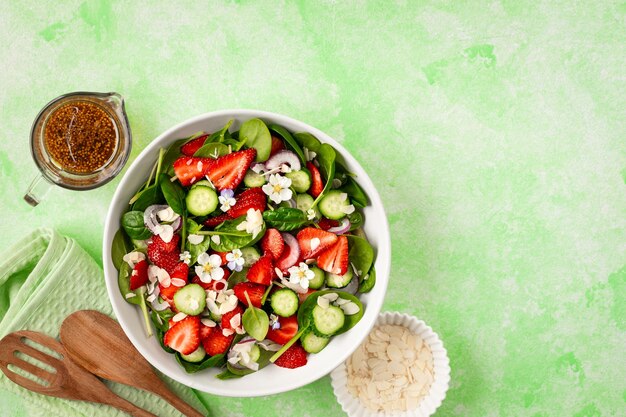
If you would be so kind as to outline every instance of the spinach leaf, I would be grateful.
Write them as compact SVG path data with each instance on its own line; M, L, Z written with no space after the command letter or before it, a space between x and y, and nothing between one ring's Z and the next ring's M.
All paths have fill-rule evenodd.
M323 190L313 203L314 207L331 188L333 177L334 179L336 153L332 146L324 143L319 148L316 158L319 163L319 168L321 173L326 180Z
M371 268L374 258L374 250L368 241L364 238L352 235L347 235L349 250L349 260L356 270L356 272L359 277L359 282L362 282L364 276Z
M165 331L163 331L157 328L156 331L156 337L159 342L159 343L164 350L169 353L174 353L177 351L175 351L168 346L164 344L164 337Z
M151 319L156 329L165 332L169 329L169 321L174 315L175 314L169 308L161 311L151 310Z
M355 303L359 308L359 312L353 315L346 315L344 324L335 335L344 333L354 327L362 317L364 313L364 307L358 298L349 293L336 290L324 290L322 291L317 291L309 295L299 308L297 315L299 327L301 329L308 328L311 324L311 317L313 308L317 305L317 298L322 295L330 293L337 293L340 298L347 299Z
M211 142L204 145L194 153L194 157L205 157L212 158L216 159L217 157L225 155L229 153L228 146L223 143L217 142Z
M345 183L340 189L348 194L353 205L359 208L364 208L368 203L368 198L364 191L358 184L351 176L347 176Z
M133 239L141 240L146 239L152 236L151 232L145 227L144 220L144 213L140 211L129 211L122 216L122 226L124 230L129 237Z
M311 134L307 132L299 132L294 134L295 139L301 147L305 147L309 150L318 153L321 143L316 137Z
M132 247L121 228L117 230L112 243L111 251L111 255L112 263L119 272L122 263L124 263L123 258L126 254L132 251Z
M310 222L309 221L305 213L297 208L283 207L279 207L276 209L263 212L263 218L268 225L281 231L291 231L300 228Z
M130 291L130 275L132 271L129 265L124 261L120 266L118 277L118 286L122 297L130 304L137 305L141 305L142 301L141 295L136 291ZM136 295L134 297L126 298L126 294L133 293Z
M155 183L140 192L138 196L132 205L132 211L145 211L145 209L151 205L156 204L160 204L163 200L163 196L161 192L161 188Z
M220 354L213 356L209 356L205 357L202 361L194 363L190 362L184 360L180 354L177 351L175 355L178 362L184 369L188 373L195 373L208 368L213 367L219 367L223 366L226 362L226 358L224 354Z
M185 214L185 193L181 186L176 182L172 182L167 175L161 173L160 184L161 190L165 199L167 203L172 209L176 213L182 216L186 215Z
M269 319L265 311L255 307L251 303L248 295L246 291L245 295L248 302L249 306L242 316L242 325L246 332L257 340L260 341L264 340L269 329Z
M194 138L198 137L204 133L200 132L200 134L197 134L189 138L180 139L172 143L167 149L162 161L162 168L164 173L171 177L175 175L173 167L173 162L181 156L180 147L185 143Z
M189 252L191 257L190 262L190 266L196 263L197 259L200 254L209 250L211 244L210 237L205 235L203 241L198 244L192 244L187 240L187 245L186 247ZM188 234L195 234L201 229L201 225L200 225L191 219L186 219L187 231Z
M306 164L306 160L303 152L299 145L289 132L288 130L281 126L276 124L271 124L267 127L273 132L280 136L287 144L299 157L303 164Z
M246 146L250 148L255 148L257 152L255 161L259 163L268 159L271 151L271 135L269 130L263 121L257 118L253 118L243 123L239 132L240 140L245 141Z
M351 225L349 230L352 231L362 226L362 225L364 221L363 215L358 211L354 211L354 212L350 214L347 216L349 221Z
M211 248L216 251L221 252L229 252L233 250L252 245L261 239L265 232L265 226L264 224L259 234L255 237L251 234L244 231L237 230L237 226L241 223L246 220L246 216L238 217L240 218L225 221L221 224L213 231L209 234L219 236L219 243L217 243L211 238Z
M210 135L206 142L204 143L206 144L210 142L218 142L222 143L226 140L230 138L231 138L231 133L230 135L229 129L232 124L234 120L230 119L221 130L217 131Z
M360 283L358 289L358 291L362 293L366 293L372 290L375 285L376 281L376 272L375 267L373 264L369 272L364 276L362 281Z
M227 362L227 369L230 374L228 377L231 378L241 377L252 373L257 372L247 368L240 369L235 367L231 364ZM261 369L268 365L270 361L268 360L273 356L274 352L266 350L263 347L259 346L260 352L260 356L257 362L259 365L259 369ZM219 378L222 379L229 379L227 378ZM218 374L218 378L220 377Z
M247 280L247 273L249 269L250 268L244 268L240 271L233 271L229 277L227 281L228 285L228 288L231 289L236 285Z
M221 380L236 379L243 377L241 376L243 375L238 375L231 372L229 371L231 370L227 369L222 372L215 377Z

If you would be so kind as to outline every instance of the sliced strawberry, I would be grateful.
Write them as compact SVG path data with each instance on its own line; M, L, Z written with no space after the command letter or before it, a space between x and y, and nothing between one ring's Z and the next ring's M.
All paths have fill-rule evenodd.
M200 344L200 320L198 316L187 316L176 324L164 334L164 344L181 353L186 355L190 354L196 350Z
M267 229L265 234L261 240L260 244L264 254L270 254L274 260L279 259L284 250L285 243L280 233L277 229L271 228Z
M180 240L180 235L175 234L170 241L166 243L159 235L156 235L151 238L152 243L156 245L161 251L166 252L173 252L178 251L178 248Z
M205 350L208 355L213 356L225 353L229 348L235 336L234 334L228 336L224 336L220 327L216 326L217 327L212 327L210 332L203 341L203 346Z
M233 288L234 292L237 298L246 306L249 306L245 294L247 293L253 306L260 308L262 306L262 302L261 302L267 288L267 287L263 285L250 282L243 282L236 284Z
M230 220L232 220L231 216L227 213L223 213L214 217L210 217L206 220L204 221L204 225L214 228L216 227L225 221Z
M202 179L206 174L210 165L217 161L210 158L184 156L177 159L173 164L175 174L182 186L189 186Z
M301 251L297 239L292 235L288 233L280 233L285 243L285 247L279 259L275 262L275 266L281 270L281 271L286 272L289 268L297 263L301 258Z
M178 278L183 280L186 282L188 281L189 267L186 263L182 262L179 262L170 274L170 278Z
M340 221L329 219L324 217L319 220L318 224L319 228L326 231L331 228L336 227L340 225Z
M297 293L299 300L300 304L302 304L308 297L310 295L318 290L313 289L309 288L306 293Z
M148 280L148 264L145 260L141 260L135 265L131 274L130 279L130 290L133 291L138 288L146 284Z
M317 265L325 271L339 275L343 275L347 272L348 264L348 253L349 253L347 236L338 236L337 242L332 246L320 253L317 259Z
M239 305L237 305L234 309L229 312L223 314L221 320L221 327L224 329L232 329L234 330L230 322L232 318L238 314L240 315L240 320L244 312L243 308Z
M173 302L174 295L183 287L178 287L174 285L170 285L169 287L165 287L161 284L159 284L159 294L162 299L169 304L173 309L174 307L174 300Z
M264 255L251 266L247 273L247 280L251 282L264 285L269 286L275 274L274 270L274 266L270 255Z
M181 146L180 150L183 155L189 156L193 156L204 144L209 135L205 134L198 137L188 142Z
M171 274L180 261L178 252L165 252L161 249L154 243L150 243L147 248L147 254L150 261L157 266L164 269Z
M307 259L314 258L315 256L333 245L338 239L337 235L323 230L312 227L307 227L298 232L296 237L301 251L301 259Z
M286 318L280 317L278 318L278 322L280 325L280 327L274 330L270 325L266 338L273 341L276 343L283 345L293 338L298 331L298 326L297 317L298 316L294 315Z
M314 197L318 197L322 192L324 188L324 184L319 170L312 162L307 162L306 165L307 169L311 172L312 184L308 192Z
M285 368L297 368L306 365L307 361L307 354L303 347L298 342L293 345L282 354L274 363L278 366Z
M201 343L203 343L210 335L212 331L212 327L205 326L201 321L200 326L200 335Z
M285 148L284 144L282 140L275 136L271 136L271 148L270 157L272 156L279 151Z
M236 197L235 196L236 202L226 213L232 218L236 218L247 214L248 209L254 209L263 212L266 206L266 195L260 187L246 189Z
M236 189L243 179L247 170L256 157L256 149L250 148L248 149L235 152L220 157L212 161L206 172L213 184L218 191L225 189Z

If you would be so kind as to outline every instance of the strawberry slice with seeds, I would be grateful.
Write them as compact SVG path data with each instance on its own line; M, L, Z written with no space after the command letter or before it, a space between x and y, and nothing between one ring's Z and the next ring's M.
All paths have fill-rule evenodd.
M193 156L204 144L209 135L205 134L189 141L183 145L180 149L181 153L186 156Z
M214 228L216 227L225 221L230 220L232 219L230 215L227 213L223 213L213 217L211 217L204 221L204 225Z
M331 228L340 226L340 221L329 219L324 217L319 220L318 224L319 228L326 231Z
M262 305L262 299L266 291L267 287L263 285L250 282L242 282L237 284L233 287L234 293L241 303L242 302L245 306L249 306L246 297L246 292L252 304L252 305L260 309Z
M266 286L269 286L275 274L274 267L271 255L264 255L252 265L248 271L246 276L248 281Z
M174 301L173 300L174 296L182 287L175 286L170 284L170 286L169 287L165 287L161 284L159 284L159 295L163 300L164 301L168 303L172 309L175 309Z
M312 162L307 162L306 165L307 169L309 170L311 174L312 184L310 190L309 188L309 193L314 197L318 197L322 192L324 188L324 184L319 170Z
M200 318L197 316L188 316L177 323L164 334L164 344L169 347L183 354L188 355L195 351L200 346Z
M221 320L221 327L224 329L230 329L234 330L234 329L230 322L232 318L239 314L240 323L239 327L241 327L241 319L244 312L243 308L239 305L237 305L234 309L229 312L223 314Z
M269 228L271 229L267 229L265 234L261 240L260 244L264 254L270 254L274 260L279 259L284 250L285 244L284 240L278 230L273 228Z
M244 150L238 151L220 157L211 161L207 168L206 173L217 190L220 191L224 189L236 189L243 179L247 170L256 157L256 149L252 148Z
M148 264L144 259L136 263L131 274L130 279L130 290L133 291L142 286L146 284L148 280Z
M303 347L298 342L285 351L274 363L278 366L285 368L297 368L306 365L307 361L307 354Z
M301 251L301 255L302 259L307 259L314 258L315 256L333 245L338 239L337 235L333 233L312 227L307 227L298 232L296 237Z
M279 344L283 345L293 338L298 331L297 314L286 318L280 317L278 318L278 322L280 326L276 329L272 329L271 325L269 329L266 338Z
M182 185L186 187L204 178L208 170L210 165L217 161L210 158L184 156L177 159L173 164L174 171L176 176Z
M234 334L228 336L224 336L220 327L216 326L217 327L212 327L209 333L203 341L203 346L206 352L209 356L213 356L225 353L229 348L235 336Z
M277 153L279 151L285 148L283 141L277 137L272 135L271 138L271 148L270 157Z
M161 249L158 244L154 243L149 244L147 248L147 254L150 261L155 265L166 270L167 272L171 274L180 261L178 252L166 252Z
M186 282L188 281L189 267L186 263L182 262L179 262L177 266L174 268L170 274L170 278L177 278L181 279Z
M319 255L317 259L317 266L327 272L339 275L343 275L347 272L348 264L348 254L349 254L347 237L342 235L338 237L338 239L336 243L321 253Z
M156 245L161 251L166 252L174 252L178 250L178 246L180 241L180 235L174 234L170 242L166 242L158 235L156 235L151 238L152 243Z
M211 327L204 325L201 321L200 326L200 339L202 344L210 335L212 331L212 327Z
M266 206L266 195L260 187L250 188L245 190L236 197L236 203L226 213L232 218L236 218L247 214L248 209L254 209L263 212Z

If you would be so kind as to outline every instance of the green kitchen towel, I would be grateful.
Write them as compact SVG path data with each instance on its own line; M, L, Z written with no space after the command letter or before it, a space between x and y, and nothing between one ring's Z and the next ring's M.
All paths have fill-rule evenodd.
M106 291L102 271L96 263L74 240L64 237L49 229L38 229L22 239L12 247L6 250L0 260L0 338L13 331L24 329L39 331L57 338L62 320L74 311L85 309L95 309L113 317L112 309ZM33 393L15 384L0 372L0 415L4 417L93 417L128 416L108 406L84 402L64 400ZM179 412L158 397L137 389L104 381L114 392L158 416L182 416ZM190 388L164 378L168 384L180 397L199 410L206 412Z

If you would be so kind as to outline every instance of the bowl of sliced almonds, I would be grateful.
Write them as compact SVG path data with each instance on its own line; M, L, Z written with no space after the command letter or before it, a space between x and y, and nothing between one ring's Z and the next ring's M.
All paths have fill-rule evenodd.
M432 415L444 400L449 385L450 377L449 359L442 342L434 331L422 321L412 316L396 312L385 312L380 314L375 325L369 335L347 360L331 373L332 384L335 395L343 410L351 417L375 417L388 415L414 417L426 417Z

